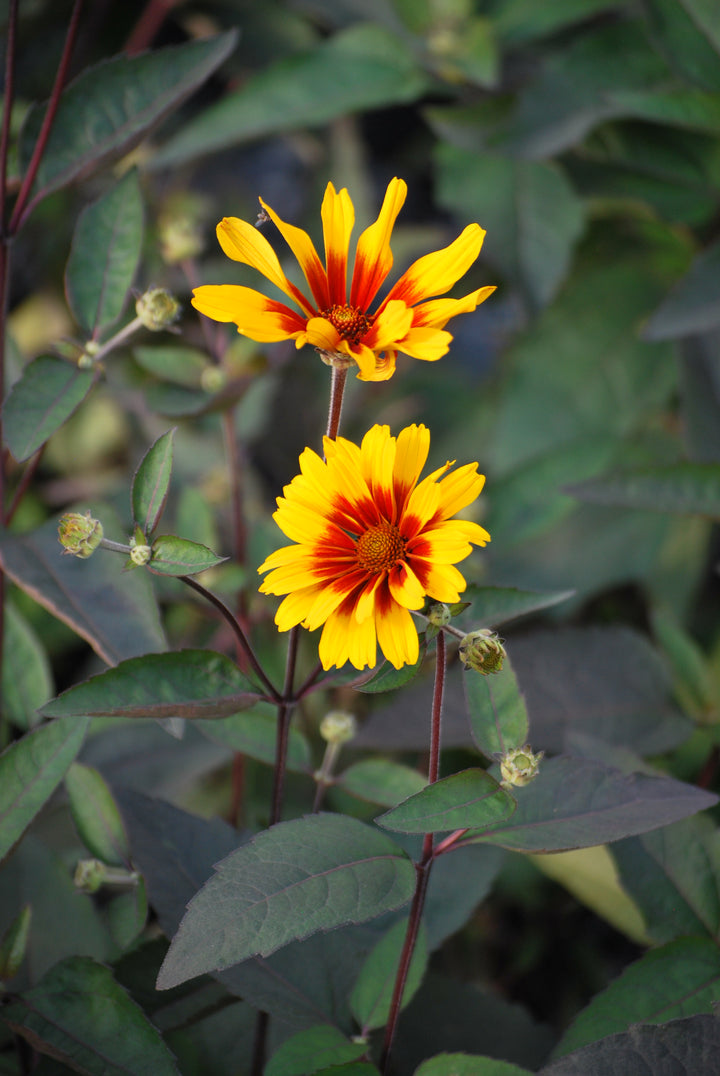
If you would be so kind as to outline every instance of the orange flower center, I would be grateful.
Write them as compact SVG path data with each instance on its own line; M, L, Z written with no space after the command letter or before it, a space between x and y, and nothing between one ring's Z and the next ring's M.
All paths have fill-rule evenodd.
M405 552L405 540L401 536L397 527L387 521L383 521L367 530L358 540L356 550L358 563L366 571L376 573L393 567L399 560L403 559Z
M371 327L371 321L359 308L346 305L336 305L322 311L322 316L329 320L341 337L353 344L358 344Z

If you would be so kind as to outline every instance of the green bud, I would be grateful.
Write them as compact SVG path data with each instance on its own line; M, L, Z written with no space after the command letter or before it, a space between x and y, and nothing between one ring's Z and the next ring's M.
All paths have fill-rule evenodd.
M89 511L84 515L77 513L67 513L60 519L58 529L59 540L66 554L73 555L83 559L90 557L100 544L103 538L103 527L99 520L94 519Z
M452 616L450 608L445 603L435 603L430 606L425 615L426 615L429 623L435 627L440 628L444 627L450 623Z
M224 370L220 366L212 365L207 367L202 371L201 378L201 386L203 390L209 393L214 394L221 391L227 385L227 376Z
M343 744L355 737L357 730L357 723L355 717L348 712L336 710L325 715L320 725L320 734L328 744Z
M91 894L96 892L105 884L108 867L98 859L91 858L79 861L74 874L73 883L78 890Z
M160 288L152 288L145 292L136 302L136 312L145 327L152 331L160 331L167 328L176 321L180 313L180 305L166 289Z
M502 641L496 633L489 629L479 629L468 634L462 639L459 649L459 656L465 668L478 670L483 676L501 671L506 654Z
M138 543L134 537L130 539L130 560L136 567L140 567L149 563L152 558L152 547L143 543Z
M544 751L534 754L527 744L521 748L517 748L510 751L500 760L503 787L523 787L532 781L538 774L540 762L544 755Z

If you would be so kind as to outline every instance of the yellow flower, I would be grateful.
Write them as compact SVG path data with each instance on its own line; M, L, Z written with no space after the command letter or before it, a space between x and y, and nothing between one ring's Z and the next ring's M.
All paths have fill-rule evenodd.
M470 224L451 245L416 260L373 309L378 292L392 268L391 232L408 190L404 181L394 178L388 186L378 219L361 234L357 242L349 293L347 283L350 238L354 223L354 208L346 188L338 192L328 183L321 210L325 251L324 267L307 232L285 222L260 198L263 211L275 223L301 267L311 298L288 280L268 240L251 224L237 218L225 218L216 228L220 244L227 257L254 267L296 304L298 310L250 288L236 285L208 285L194 289L193 306L215 321L236 323L239 332L260 343L294 339L298 349L307 343L318 349L331 362L357 363L361 380L380 381L393 376L397 351L428 362L441 358L448 350L452 336L443 328L453 316L473 310L496 289L488 285L458 299L434 297L445 294L467 271L480 252L485 232L478 224Z
M451 461L417 483L429 452L430 434L425 425L407 427L395 439L387 426L374 425L359 446L343 438L324 440L326 462L308 447L300 456L300 473L285 487L273 519L294 544L270 554L258 571L270 571L259 589L265 593L285 595L274 620L282 632L300 623L310 631L324 625L318 653L325 669L348 662L358 669L376 664L376 643L396 669L418 660L418 635L409 611L422 608L426 595L440 602L455 603L467 584L455 564L471 554L471 543L483 546L491 536L476 523L450 518L478 497L485 481L474 462L451 471Z

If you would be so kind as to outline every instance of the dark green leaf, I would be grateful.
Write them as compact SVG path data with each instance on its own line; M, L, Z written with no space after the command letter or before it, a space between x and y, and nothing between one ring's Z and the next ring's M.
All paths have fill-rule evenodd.
M488 758L502 756L512 749L524 746L527 742L529 725L526 705L510 661L506 657L502 670L486 676L470 668L464 674L465 692L473 737L479 749Z
M70 808L77 830L87 849L96 857L109 865L130 866L130 850L120 814L105 780L96 769L74 762L70 767L65 778L65 787L68 795Z
M549 852L584 847L605 843L661 827L714 805L716 796L671 779L637 774L628 775L594 761L561 757L541 762L539 774L531 784L517 791L518 810L508 820L487 828L472 837L518 851Z
M103 909L109 931L118 948L124 952L135 942L145 927L148 915L148 904L144 880L140 877L128 891L115 893L105 905Z
M336 777L335 784L347 792L361 799L372 803L391 807L422 790L426 784L426 778L416 770L405 765L386 759L377 758L363 760L351 766Z
M649 340L662 340L701 333L720 325L720 298L714 283L720 271L720 242L716 242L697 255L686 275L681 278L646 322L643 331L644 337Z
M154 166L165 167L254 138L304 126L317 126L349 113L417 100L430 85L407 45L379 25L364 23L339 32L310 52L281 60L248 80L239 91L205 110L201 116L168 142L154 159ZM328 93L328 71L342 71L342 78L334 80L332 93Z
M155 574L175 576L193 575L222 563L229 558L218 556L204 545L172 535L159 535L152 544L152 557L148 567L149 571Z
M300 1032L284 1042L272 1056L264 1070L264 1076L310 1076L330 1065L334 1066L360 1058L366 1049L366 1043L353 1043L337 1029L327 1024L323 1024Z
M702 1014L659 1025L640 1024L623 1033L616 1034L586 1046L544 1067L539 1076L576 1076L580 1073L591 1073L595 1076L615 1076L620 1073L643 1073L673 1076L697 1076L714 1072L720 1047L720 1020L716 1017Z
M52 356L40 356L29 364L11 390L3 407L4 432L10 452L19 463L28 459L58 430L82 402L92 386L94 378L94 372L80 369L76 366Z
M592 17L621 6L622 0L556 0L551 4L538 4L533 0L505 0L495 14L494 22L501 40L509 45L518 45L556 33Z
M250 711L235 714L222 720L198 722L196 727L212 741L270 765L274 765L277 734L277 719L274 713L264 711L257 707ZM308 773L312 771L312 760L310 746L304 735L292 725L289 731L286 765L292 771Z
M163 380L191 389L200 389L203 372L211 366L204 352L185 347L167 345L155 347L136 347L133 351L133 355L138 364L149 373Z
M225 34L131 57L120 56L87 69L64 92L33 189L34 196L44 196L78 178L107 165L125 154L189 95L200 86L231 52L237 39L235 30ZM42 111L36 109L29 116L21 135L21 155L24 168L29 160L43 117Z
M336 815L320 814L273 826L218 864L215 874L191 902L158 977L158 989L166 989L206 971L225 968L255 955L265 956L295 940L348 923L369 920L409 902L415 887L415 870L410 860L384 835L352 818Z
M136 170L131 170L115 186L82 212L78 220L66 272L66 291L69 304L81 328L95 339L120 316L130 288L134 280L141 252L143 236L143 204Z
M680 463L592 479L586 482L568 487L568 491L580 499L595 503L679 514L700 514L715 519L720 519L720 463Z
M653 611L651 620L653 632L668 661L673 674L673 690L684 710L698 722L707 721L711 723L716 720L718 707L718 691L708 662L700 646L667 609Z
M5 981L15 977L26 955L29 934L32 918L32 906L28 904L24 906L0 939L0 981Z
M360 1027L362 1036L366 1037L369 1031L383 1027L388 1021L397 974L408 926L407 918L402 918L380 939L367 958L351 994L350 1001L353 1014ZM425 930L420 930L408 971L401 1002L402 1009L409 1003L419 987L426 970L428 957Z
M720 462L720 380L715 375L717 355L720 351L720 331L714 331L687 338L683 341L680 390L683 437L688 459L699 462Z
M40 720L36 712L47 699L54 694L53 679L48 658L42 644L31 627L18 611L13 603L8 601L5 606L2 676L2 697L7 716L17 727L27 730Z
M111 664L145 651L165 649L166 644L150 582L144 572L122 573L123 561L116 555L99 551L86 561L63 555L57 536L57 520L51 520L37 530L20 536L6 535L0 541L0 557L4 569L16 584L88 642L104 661ZM106 506L94 505L96 514L102 519L107 535L120 531L120 525L113 510Z
M114 979L110 969L86 957L67 958L51 969L36 987L28 991L3 1010L3 1018L10 1027L25 1038L40 1052L70 1065L75 1069L93 1076L128 1076L142 1072L170 1076L178 1073L174 1060L158 1032L140 1008Z
M384 661L379 668L369 680L357 685L357 690L366 693L379 693L394 690L403 686L413 680L421 670L427 648L423 639L417 661L413 664L408 664L397 669L388 661Z
M7 854L58 786L82 745L88 725L88 719L70 719L38 727L10 745L0 756L0 859Z
M658 831L617 843L612 850L619 869L622 885L639 907L643 915L649 935L657 942L666 942L684 934L707 934L716 939L720 930L720 835L707 817L694 817Z
M662 1023L704 1012L710 1013L720 1000L720 951L714 942L705 938L685 937L647 953L630 966L601 993L596 996L574 1021L555 1050L556 1056L562 1056L587 1044L642 1023Z
M146 538L150 537L157 527L165 507L171 478L173 462L173 440L176 427L172 428L158 438L145 455L134 475L132 486L131 499L134 524L139 527Z
M530 1076L530 1070L520 1067L509 1062L488 1057L445 1053L423 1062L415 1071L414 1076L447 1076L451 1073L455 1076Z
M162 383L149 385L145 393L147 404L149 409L168 418L176 418L186 416L199 415L220 409L217 396L199 389L190 389L178 384Z
M88 715L97 716L147 718L183 717L188 718L222 718L250 706L261 697L254 686L230 659L214 651L196 650L182 650L170 653L150 654L130 659L69 689L43 707L43 713L52 717Z
M548 304L568 271L573 248L583 228L582 205L564 175L555 165L519 160L466 150L441 144L437 153L438 199L443 206L476 221L488 229L483 251L488 258L524 290L535 308Z
M713 0L678 0L696 25L706 36L713 46L716 52L720 54L720 27L717 16L717 10Z
M707 0L649 0L646 6L654 42L662 51L669 64L682 79L709 90L720 90L720 30L718 26L717 11L711 18L708 6L706 27L702 26L702 9ZM712 44L712 22L716 35L716 45Z
M546 593L538 593L520 590L514 587L483 587L471 584L465 593L471 603L471 609L468 616L473 622L485 627L497 627L518 617L530 614L564 602L573 595L574 591L562 591Z
M465 828L475 828L486 825L491 826L509 817L515 809L515 800L489 773L481 769L471 769L443 778L377 818L376 822L386 828L406 833L442 832Z

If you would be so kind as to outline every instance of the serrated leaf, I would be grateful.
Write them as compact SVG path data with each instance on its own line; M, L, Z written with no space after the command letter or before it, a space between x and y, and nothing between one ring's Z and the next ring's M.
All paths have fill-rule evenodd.
M457 1053L444 1053L425 1061L415 1070L414 1076L446 1076L450 1073L454 1076L531 1076L530 1070L518 1066L509 1062L485 1056L473 1056Z
M94 768L73 762L65 777L65 787L68 795L70 810L77 830L87 849L96 857L109 865L130 866L130 851L122 820L109 788L101 774Z
M115 717L153 718L182 717L190 719L227 717L257 702L261 697L256 688L230 659L221 654L207 650L183 650L169 653L149 654L127 660L69 689L43 707L41 712L50 717L78 716L85 715Z
M331 1065L334 1067L361 1057L366 1050L366 1043L353 1043L334 1026L323 1024L300 1032L288 1039L277 1049L264 1069L264 1076L310 1076Z
M40 356L28 364L6 398L3 408L4 433L9 450L18 463L28 459L61 427L83 401L93 384L95 374L52 356Z
M423 789L426 784L426 778L416 770L402 764L386 759L362 759L337 776L334 783L345 791L365 801L385 806L393 806Z
M633 774L628 775L595 761L562 756L541 762L538 776L526 787L517 791L517 811L508 819L471 836L518 851L551 852L602 844L662 827L714 805L718 797L670 778Z
M720 463L680 463L598 478L568 487L568 492L579 499L595 503L679 514L700 514L715 519L720 518Z
M6 855L59 785L82 745L88 725L87 719L73 719L41 726L10 745L0 756L0 860Z
M128 1076L133 1073L150 1072L157 1076L177 1076L178 1070L158 1031L149 1021L140 1007L115 980L110 969L86 957L71 957L54 966L34 988L17 998L2 1011L4 1021L32 1044L35 1049L92 1076Z
M350 999L351 1009L364 1037L372 1030L383 1027L388 1021L395 983L408 925L407 919L403 918L392 927L380 940L368 956L353 989ZM401 1001L401 1009L409 1003L419 987L426 970L428 958L425 929L421 927L408 971Z
M252 711L235 714L222 720L198 722L196 727L213 742L227 746L236 752L240 752L269 765L274 765L275 761L277 730L277 720L274 714L262 712L256 707ZM312 771L312 758L309 742L295 726L289 728L286 767L291 771L308 773Z
M662 1023L700 1013L712 1013L714 1005L720 1001L720 950L711 939L686 937L649 952L628 967L577 1016L554 1051L556 1056L562 1056L585 1045L630 1028L633 1024Z
M6 534L0 538L0 558L4 569L16 584L55 616L66 623L79 635L109 664L146 651L165 649L166 643L150 582L144 572L122 573L122 560L111 553L97 552L89 559L83 560L63 555L57 537L57 520L50 520L39 529L23 535ZM109 534L121 531L115 512L108 506L95 504L94 508Z
M131 57L119 56L87 69L67 87L63 94L33 188L33 197L43 197L55 190L110 163L125 154L189 95L200 86L231 52L238 37L235 30L221 35ZM27 166L44 114L37 109L30 114L21 134L20 151L23 168Z
M120 316L137 271L143 240L143 204L136 170L132 170L98 200L83 210L78 220L65 275L66 293L70 307L82 329L95 339Z
M173 439L176 428L174 427L158 438L144 456L133 477L131 497L133 519L136 526L140 528L144 536L149 538L157 527L165 507L171 478L173 462Z
M391 830L407 833L418 833L441 832L494 824L509 817L515 809L515 800L487 771L480 769L469 769L439 780L376 819L377 824Z
M469 615L474 623L486 627L496 627L521 616L528 615L564 602L574 595L574 591L569 590L541 593L521 590L514 587L497 587L493 586L483 587L471 584L465 593L471 603L471 611Z
M410 49L403 41L377 24L363 23L340 31L311 51L281 60L246 81L241 90L205 110L199 118L189 123L159 151L153 162L153 167L165 167L254 138L304 126L319 126L336 117L367 109L409 102L421 97L430 83ZM327 70L343 71L343 78L336 81L332 93L328 93Z
M467 669L464 674L465 693L473 738L481 752L489 758L501 756L514 748L524 746L527 742L529 726L526 704L510 661L507 657L500 671L486 676L472 669Z
M411 899L415 886L415 870L409 858L386 836L352 818L336 815L320 814L277 825L263 832L217 865L216 873L192 900L158 976L158 989L166 989L206 971L222 969L256 955L269 955L288 943L350 922L363 922L400 907Z
M154 574L176 576L193 575L222 563L229 558L218 556L204 545L172 535L159 535L152 544L152 557L147 569Z
M12 602L8 601L5 607L2 676L2 697L7 716L17 727L27 730L40 721L36 711L54 692L53 680L48 657L42 644L29 624L22 616Z

